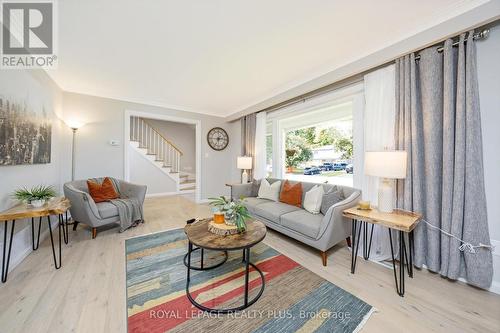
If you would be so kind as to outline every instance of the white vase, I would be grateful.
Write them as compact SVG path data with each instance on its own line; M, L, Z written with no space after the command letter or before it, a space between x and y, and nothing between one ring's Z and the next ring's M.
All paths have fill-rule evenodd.
M41 207L45 204L45 200L31 200L31 205L36 208L40 208Z

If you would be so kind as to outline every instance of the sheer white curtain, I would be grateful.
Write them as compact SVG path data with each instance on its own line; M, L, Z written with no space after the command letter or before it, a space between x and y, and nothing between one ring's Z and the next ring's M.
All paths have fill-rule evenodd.
M364 92L365 98L364 121L364 151L380 151L386 149L394 149L395 100L395 65L390 65L370 73L364 76ZM377 261L387 260L391 258L389 236L386 228L378 226L374 226L370 259ZM363 200L369 200L372 204L377 205L379 178L363 175L362 191ZM361 237L358 254L362 255L362 239ZM362 169L357 172L363 172Z
M266 177L266 118L266 112L259 112L256 116L256 126L255 141L254 170L253 175L254 179L261 179Z

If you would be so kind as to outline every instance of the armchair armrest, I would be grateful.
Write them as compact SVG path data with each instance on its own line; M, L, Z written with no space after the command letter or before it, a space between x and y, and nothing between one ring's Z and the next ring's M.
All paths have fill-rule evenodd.
M358 190L354 192L347 198L331 206L324 217L317 239L324 238L326 239L325 246L326 244L325 250L329 248L350 235L350 229L346 219L343 217L342 212L346 209L356 206L361 198L361 191Z
M240 199L241 196L246 197L251 197L252 195L252 183L247 183L245 184L234 184L228 185L232 187L231 188L232 199Z
M72 215L75 220L85 221L94 218L100 219L101 217L99 213L96 205L94 201L91 196L87 193L83 191L77 189L69 184L64 184L64 193L66 197L70 200L71 204L70 210Z
M121 195L124 197L129 198L135 198L137 199L143 204L147 190L147 186L145 185L141 185L135 184L121 180L119 182Z

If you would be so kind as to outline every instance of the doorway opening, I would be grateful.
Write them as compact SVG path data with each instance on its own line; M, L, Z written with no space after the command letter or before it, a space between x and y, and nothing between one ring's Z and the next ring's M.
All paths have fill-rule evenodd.
M131 182L148 185L147 197L155 196L179 194L188 196L192 195L196 201L200 201L200 160L200 125L199 121L160 115L156 114L127 111L125 119L125 172L124 179Z

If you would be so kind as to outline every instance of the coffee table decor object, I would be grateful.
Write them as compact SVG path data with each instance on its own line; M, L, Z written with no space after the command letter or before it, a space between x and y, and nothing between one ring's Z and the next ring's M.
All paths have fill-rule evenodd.
M208 230L212 233L220 236L224 236L237 234L239 233L238 228L234 225L230 225L223 223L222 224L218 223L213 220L211 220L208 224Z
M251 217L246 206L242 204L243 199L237 201L233 201L223 196L208 199L212 201L209 204L220 212L224 213L225 221L226 224L232 226L236 226L238 232L245 232L246 228L246 221Z

